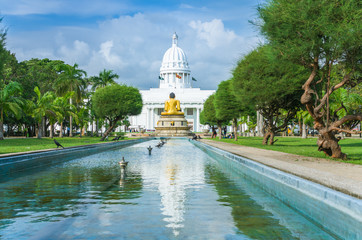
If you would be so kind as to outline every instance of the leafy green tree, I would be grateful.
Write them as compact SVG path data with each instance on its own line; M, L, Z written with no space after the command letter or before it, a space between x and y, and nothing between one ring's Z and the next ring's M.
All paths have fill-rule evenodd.
M64 96L68 92L75 92L75 99L76 103L80 103L85 92L86 86L87 88L87 83L85 79L86 73L84 70L78 69L77 63L72 66L64 64L59 67L59 71L62 71L59 77L54 84L54 87L58 96ZM70 115L70 132L69 136L72 137L73 135L72 130L73 126L72 122L74 116ZM73 103L73 98L70 98L70 105L74 104Z
M42 59L35 58L22 62L25 69L24 76L21 76L22 80L21 81L22 85L27 84L31 87L28 91L31 92L31 97L36 97L33 90L37 85L42 94L43 94L49 91L54 91L53 83L57 81L60 76L60 69L64 64L64 62L59 60L50 60L46 58Z
M9 84L5 84L2 82L0 82L0 140L4 140L3 127L4 119L4 115L8 115L9 113L13 113L18 119L21 115L21 107L23 103L19 96L20 92L21 94L22 89L19 83L15 82L10 82Z
M346 115L332 121L333 114L330 114L329 98L338 88L352 88L362 84L362 80L360 76L362 50L361 46L362 32L360 28L362 20L360 2L353 0L292 1L286 0L272 0L259 7L258 11L261 21L257 23L260 27L261 31L273 47L291 61L303 65L310 73L300 85L304 91L300 101L305 106L314 121L314 128L318 130L320 134L317 142L319 151L323 151L326 155L336 158L347 159L346 154L342 153L336 134L341 132L354 133L341 127L348 121L361 121L362 117L360 113ZM340 68L339 74L333 75L334 68Z
M97 76L91 77L92 89L92 91L94 91L98 88L103 87L110 85L115 84L115 79L118 79L119 77L115 72L114 74L113 70L107 70L105 69L99 73L99 76Z
M216 114L217 119L221 119L224 121L232 121L234 136L235 141L237 141L237 120L240 116L242 111L242 107L240 103L237 101L231 86L231 80L226 80L228 81L222 81L218 86L217 90L215 94L214 102Z
M294 116L300 105L299 100L301 92L299 87L305 73L303 68L283 59L281 55L275 53L269 45L265 45L256 49L240 60L237 66L233 72L233 76L232 83L236 98L245 105L260 111L264 118L264 123L266 134L264 135L263 144L269 144L271 145L275 143L274 138L275 134L286 130L289 122Z
M37 138L42 138L43 133L42 132L42 125L44 122L44 117L48 116L49 117L55 117L56 115L55 110L54 112L54 107L52 104L55 98L55 94L52 92L46 92L46 93L42 95L38 87L35 87L34 90L37 96L36 102L34 103L33 104L32 115L36 120L38 123L38 131Z
M115 84L107 87L97 89L92 98L93 106L94 111L97 117L107 119L110 123L108 128L101 139L103 141L116 126L119 120L123 120L127 118L127 116L140 114L143 106L142 97L138 89L128 86Z
M203 111L201 112L202 118L199 120L202 120L205 124L207 123L214 129L215 124L218 128L219 135L219 139L223 138L222 137L222 126L229 123L223 119L221 119L217 118L215 104L214 105L215 99L215 94L211 94L206 100L203 107Z

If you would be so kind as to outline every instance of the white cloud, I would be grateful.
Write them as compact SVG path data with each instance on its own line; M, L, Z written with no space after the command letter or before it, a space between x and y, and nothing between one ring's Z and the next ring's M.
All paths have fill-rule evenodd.
M101 55L107 62L109 64L112 66L121 66L122 64L121 58L112 52L113 45L113 41L112 40L104 42L100 46L100 50L99 52Z
M194 29L197 31L197 35L199 39L205 40L210 48L214 48L225 44L225 43L229 43L236 39L237 38L236 34L232 31L228 30L225 29L224 26L223 22L219 19L213 19L212 21L208 22L195 21L191 21L189 25Z
M66 46L61 46L59 50L59 54L62 60L68 63L72 64L77 63L81 65L85 63L89 58L90 51L89 46L88 44L83 41L75 40L72 47L70 48Z

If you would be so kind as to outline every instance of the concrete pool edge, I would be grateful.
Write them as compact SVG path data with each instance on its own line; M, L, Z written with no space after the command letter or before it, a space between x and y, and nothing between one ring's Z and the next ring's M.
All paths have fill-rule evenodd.
M357 198L362 199L362 165L351 164L332 160L310 157L263 149L236 144L204 139L200 140L200 141L215 147L255 161L270 167L289 173L325 186L332 189L342 192Z
M252 172L248 177L255 182L266 191L272 195L285 203L328 231L344 239L362 239L362 201L356 198L329 188L319 184L273 168L260 163L215 147L199 141L191 141L199 148L216 154L238 163ZM311 203L303 203L307 200ZM300 195L298 200L295 196ZM314 211L310 210L314 207ZM315 211L316 207L319 210Z
M56 161L59 162L67 161L80 156L85 156L94 154L101 151L104 151L123 146L136 144L142 142L154 139L155 138L144 138L134 139L122 141L97 144L92 144L69 147L62 149L54 149L34 151L26 153L20 153L8 154L5 156L0 157L0 176L2 176L17 172L24 170L28 168L32 168L46 164L50 161L54 162L56 158L63 158Z

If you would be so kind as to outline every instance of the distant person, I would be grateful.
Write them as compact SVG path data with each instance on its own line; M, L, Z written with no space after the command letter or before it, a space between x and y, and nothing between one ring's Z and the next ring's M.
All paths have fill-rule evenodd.
M216 138L217 134L216 130L213 130L212 138Z

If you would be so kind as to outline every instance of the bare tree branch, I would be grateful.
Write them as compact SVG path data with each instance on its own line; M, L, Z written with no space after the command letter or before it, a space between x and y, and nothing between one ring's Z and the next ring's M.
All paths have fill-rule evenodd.
M334 131L343 132L347 133L354 134L362 133L362 131L356 131L343 129L335 127L333 127L329 128L330 131Z
M362 121L362 114L358 114L356 115L348 115L344 117L339 120L334 122L331 126L331 128L336 128L340 126L346 122L350 121L359 120L357 121Z

